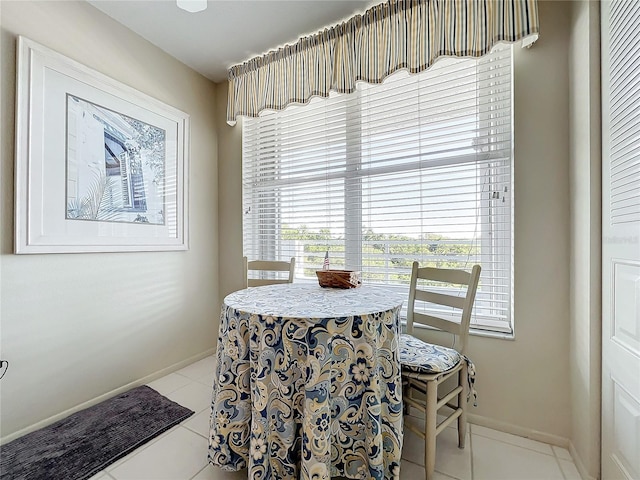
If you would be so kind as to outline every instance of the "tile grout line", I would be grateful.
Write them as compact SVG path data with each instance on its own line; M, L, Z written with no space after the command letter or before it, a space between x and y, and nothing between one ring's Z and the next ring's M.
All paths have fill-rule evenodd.
M205 439L206 440L207 438L199 433L194 431L182 424L182 422L175 425L171 428L160 435L151 441L135 450L133 452L119 460L115 463L118 463L118 467L122 465L145 450L153 444L157 442L163 437L171 432L176 431L183 427L187 432L193 433ZM209 463L207 459L205 467L204 467L191 477L189 478L192 480L204 470L208 467ZM107 480L117 480L117 478L111 475L106 469L102 471L108 478ZM122 459L122 463L119 463L121 461Z
M552 446L552 449L556 463L564 480L567 480L567 476L566 476L561 464L560 460L555 450Z
M557 457L553 449L551 444L547 444L543 442L537 442L549 446L553 452L551 454L547 453L528 447L516 444L505 440L499 439L479 433L474 434L487 439L502 443L503 444L512 446L524 449L531 452L539 453L539 454L553 457ZM517 437L529 440L536 441L531 439L527 437L523 437L517 436ZM496 429L497 432L505 433L507 432L502 432Z
M209 464L208 460L207 459L207 464L200 470L194 475L192 476L190 480L192 480L196 478L201 473L208 468Z
M183 426L182 422L173 426L159 435L142 445L141 445L125 456L119 459L115 462L101 471L110 476L111 479L118 480L110 474L114 469L119 467L141 453L152 445L156 443L162 438L172 432L177 430Z
M200 436L206 440L208 440L208 437L193 429L185 425L182 425L184 428L191 432L196 434Z
M472 426L469 422L468 426L469 434L469 438L470 460L470 470L471 476L470 480L474 480L474 460L473 443L473 439Z
M183 421L179 425L183 427L188 431L192 432L200 436L205 439L208 443L208 436L202 435L201 433L194 430L187 426L186 423L189 419L191 419L203 411L212 408L209 406L199 412L194 412L194 415ZM205 467L204 467L193 475L190 480L194 480L197 477L209 467L208 454L208 444L207 446L207 461ZM194 381L198 383L200 382Z
M567 461L571 460L561 459L552 444L545 444L551 448L551 454L546 453L520 445L491 437L480 433L476 433L473 435L477 435L490 440L502 443L503 444L521 448L530 452L544 455L554 457L556 464L559 469L563 479L568 480L567 476L564 471L561 464L561 460ZM474 471L473 454L473 450L471 450L472 458L472 476L471 480L474 480ZM526 436L521 438L527 438Z

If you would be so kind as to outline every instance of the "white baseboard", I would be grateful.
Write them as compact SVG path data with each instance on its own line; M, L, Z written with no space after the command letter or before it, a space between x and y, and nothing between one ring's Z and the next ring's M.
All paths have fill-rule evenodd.
M20 430L0 438L0 445L5 444L15 439L44 427L64 418L72 414L97 404L107 399L141 385L149 383L155 380L178 370L199 360L215 353L216 349L212 348L158 371L118 388L59 413Z
M582 460L578 454L572 442L570 442L568 449L570 453L578 472L583 480L597 480L596 477L590 476L590 475Z
M564 448L568 450L582 480L598 480L597 478L590 476L584 464L578 454L573 444L570 440L563 437L522 427L475 414L467 413L467 417L468 423L485 427L502 432L519 436ZM424 419L424 413L418 409L412 408L409 414L414 417ZM456 428L454 423L451 428Z
M559 436L526 428L486 417L468 413L467 418L470 423L477 425L482 426L503 432L523 437L568 449L570 444L569 439Z

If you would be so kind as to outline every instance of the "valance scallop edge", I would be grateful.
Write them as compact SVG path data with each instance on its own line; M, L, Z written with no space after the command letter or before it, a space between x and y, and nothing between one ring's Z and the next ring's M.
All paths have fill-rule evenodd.
M512 43L522 41L522 46L529 46L537 40L539 34L537 0L466 0L453 2L449 0L389 0L334 27L325 29L314 35L302 38L292 45L288 45L230 68L228 72L229 87L227 109L227 123L234 126L238 116L257 117L264 110L281 110L292 104L306 104L314 97L328 97L330 92L350 93L355 90L357 82L380 83L388 76L403 68L414 74L426 70L440 57L480 57L486 54L499 42Z

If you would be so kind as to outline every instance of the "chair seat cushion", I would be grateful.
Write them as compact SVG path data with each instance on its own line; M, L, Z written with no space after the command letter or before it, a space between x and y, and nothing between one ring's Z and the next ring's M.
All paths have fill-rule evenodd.
M464 357L454 349L428 343L408 334L401 334L400 339L400 362L403 370L427 374L447 372L458 365Z

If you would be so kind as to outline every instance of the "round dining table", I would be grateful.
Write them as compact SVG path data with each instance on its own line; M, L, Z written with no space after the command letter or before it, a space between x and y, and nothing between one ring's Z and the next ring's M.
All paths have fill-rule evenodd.
M248 288L228 295L224 300L221 313L210 423L209 462L226 470L236 471L246 467L248 479L329 479L337 476L356 479L398 479L402 446L402 397L401 374L398 354L400 315L403 298L385 288L365 285L348 289L323 288L316 284L292 283Z

